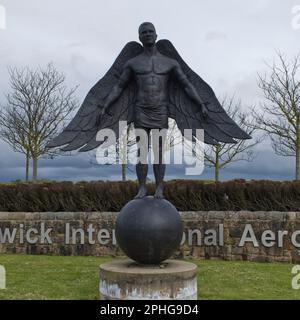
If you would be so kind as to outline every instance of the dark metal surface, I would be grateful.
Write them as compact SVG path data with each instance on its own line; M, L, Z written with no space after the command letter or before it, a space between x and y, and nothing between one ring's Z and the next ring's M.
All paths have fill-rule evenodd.
M118 138L119 121L133 122L136 128L145 128L149 137L152 128L167 128L169 116L175 120L183 135L185 129L192 129L195 136L196 129L204 129L204 142L210 144L217 144L218 142L235 143L235 139L247 139L251 137L245 132L226 114L209 85L198 76L182 59L170 41L166 40L161 40L156 43L157 35L153 24L148 22L142 24L139 29L139 38L143 46L133 41L126 44L112 66L102 79L91 89L75 117L59 136L49 143L49 147L65 146L61 150L66 151L76 150L87 151L97 148L104 141L96 141L96 135L99 130L106 128L112 129ZM163 183L166 165L162 163L162 148L160 145L159 154L159 160L153 167L156 184L155 198L147 197L146 180L148 169L148 164L137 163L136 170L139 183L139 190L135 200L128 203L122 210L117 220L116 233L117 240L120 246L129 257L139 262L153 264L158 263L169 257L179 245L182 234L182 225L179 214L174 206L163 198Z
M155 127L159 124L165 128L165 112L158 111L158 106L162 106L164 111L168 109L168 117L174 118L180 130L202 128L205 132L205 143L214 144L221 142L235 143L235 139L247 139L252 138L238 126L226 113L219 102L210 86L186 64L169 40L161 40L156 43L156 31L154 35L139 35L143 46L133 41L126 44L112 66L102 79L91 89L75 117L59 136L52 140L48 147L66 146L61 149L67 151L73 150L88 151L101 145L101 141L96 141L96 132L103 128L112 128L118 137L118 121L125 120L129 123L137 121L137 125L147 128ZM111 97L113 89L119 86L123 89L118 92L118 98L111 101L108 112L101 114L103 107ZM138 113L142 106L144 113L146 107L150 108L149 114L143 119L136 119ZM199 100L207 106L207 116L203 117ZM185 90L187 86L194 90L194 94L188 94L189 90ZM163 117L154 126L153 121L159 116Z
M139 38L143 46L135 42L129 42L123 49L113 65L102 79L91 89L75 117L60 135L50 142L49 147L65 146L61 150L66 151L81 149L78 151L89 151L101 145L103 141L96 141L96 134L100 129L111 128L119 137L119 121L133 122L135 127L146 129L149 135L149 130L167 128L169 117L174 118L183 135L185 129L192 129L194 137L197 129L204 129L204 142L210 144L217 144L218 142L235 143L235 139L247 139L251 137L245 132L226 114L209 85L202 80L182 59L170 41L166 40L161 40L156 43L157 35L153 23L145 22L139 28ZM165 171L165 165L161 161L153 167L157 187L154 197L163 198L163 183ZM146 196L147 192L145 187L148 165L137 163L136 170L139 183L139 191L136 197L141 198Z
M144 197L146 198L132 200L123 207L117 219L116 226L116 239L118 244L127 256L136 261L143 264L157 264L169 258L179 246L182 238L183 228L181 218L177 210L171 203L166 200L161 199L157 199L153 197Z

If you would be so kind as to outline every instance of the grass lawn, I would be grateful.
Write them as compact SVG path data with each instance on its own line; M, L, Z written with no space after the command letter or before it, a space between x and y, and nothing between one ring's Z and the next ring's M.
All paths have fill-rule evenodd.
M0 290L0 299L98 299L99 271L99 264L114 259L110 257L76 257L20 255L0 254L0 264L6 268L7 277L6 290ZM211 299L300 299L300 290L291 289L291 280L293 276L291 272L293 264L277 263L259 263L188 259L198 265L198 284L199 298L204 300Z

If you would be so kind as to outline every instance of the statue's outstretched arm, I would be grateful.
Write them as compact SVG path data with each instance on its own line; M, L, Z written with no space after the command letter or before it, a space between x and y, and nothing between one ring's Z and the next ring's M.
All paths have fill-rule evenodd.
M184 89L187 95L201 107L202 114L206 117L208 112L206 106L204 102L198 94L193 85L188 79L187 77L182 70L179 64L177 62L174 67L174 72L175 76L179 82L180 82Z
M112 103L118 99L128 83L131 77L132 73L130 66L126 64L123 69L122 73L118 81L114 87L112 89L110 93L105 100L104 105L101 111L101 115L103 115Z

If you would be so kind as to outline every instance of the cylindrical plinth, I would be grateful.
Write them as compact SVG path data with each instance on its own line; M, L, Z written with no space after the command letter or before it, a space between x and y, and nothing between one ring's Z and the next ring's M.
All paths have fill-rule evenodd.
M137 300L141 299L145 300L150 299L193 300L197 300L197 267L195 264L178 260L167 260L159 265L141 265L129 259L120 259L100 265L100 300Z

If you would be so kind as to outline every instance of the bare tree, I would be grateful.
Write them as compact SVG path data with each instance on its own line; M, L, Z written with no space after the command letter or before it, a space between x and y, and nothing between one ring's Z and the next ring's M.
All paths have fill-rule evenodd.
M30 180L29 179L29 166L30 162L31 154L30 155L29 137L24 128L25 124L25 119L19 116L15 108L8 108L1 110L0 117L0 135L3 140L12 146L12 147L15 152L19 152L24 154L26 159L26 181Z
M276 59L272 65L268 65L270 72L263 74L259 74L258 85L262 90L267 102L262 104L262 111L253 110L253 114L256 122L256 127L264 131L271 139L273 149L277 155L284 156L295 157L295 179L300 180L300 88L299 65L299 54L289 61L284 54L278 52Z
M94 152L90 152L90 164L97 166L102 164L107 165L111 165L111 161L105 162L109 159L109 155L113 155L115 158L109 160L113 160L116 164L121 164L121 175L122 181L127 181L127 170L132 171L128 163L128 158L130 154L137 154L136 142L136 138L134 132L134 128L132 124L129 124L121 133L120 131L120 136L116 144L110 145L107 149L101 150L101 146L99 147L102 152L98 153L98 149Z
M204 152L204 156L205 162L208 167L213 167L215 175L215 181L219 181L220 170L225 168L229 163L240 161L251 161L254 159L255 155L253 147L262 141L262 137L254 136L256 129L253 125L253 120L249 114L241 110L241 101L235 101L234 97L229 98L225 96L222 100L221 103L223 107L226 111L229 116L246 132L251 136L252 136L252 140L240 140L235 143L237 144L220 143L216 145L206 147Z
M121 132L120 140L118 144L117 145L117 150L118 162L121 163L122 179L122 181L126 181L127 177L126 173L128 168L128 155L132 152L136 152L136 150L132 150L132 147L136 145L136 140L134 134L134 130L132 125L128 125L126 129L122 134Z
M9 71L11 92L6 95L7 104L1 108L0 119L0 136L5 141L16 151L25 154L26 158L26 179L28 179L29 165L29 160L32 159L33 163L33 179L37 180L38 162L39 158L46 156L54 157L58 151L49 150L46 145L52 139L58 134L68 117L78 106L78 102L74 95L76 88L67 89L65 82L65 78L64 74L57 71L51 63L44 69L39 68L35 70L27 68L19 69L10 67Z

